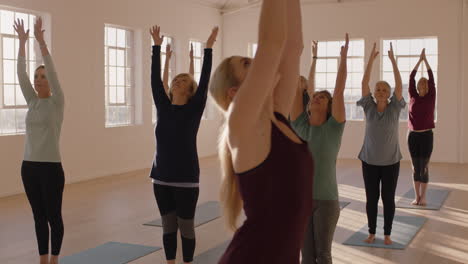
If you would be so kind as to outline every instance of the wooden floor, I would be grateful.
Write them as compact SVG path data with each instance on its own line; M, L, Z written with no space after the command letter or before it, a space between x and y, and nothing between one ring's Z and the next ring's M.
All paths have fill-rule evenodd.
M397 209L397 214L426 216L428 220L411 244L404 250L391 250L345 246L341 243L366 223L365 206L365 196L359 161L339 161L337 168L340 196L344 200L353 202L342 211L336 231L333 246L334 263L435 263L468 263L468 166L449 164L431 164L431 185L452 189L451 193L440 211L411 210ZM159 217L152 190L152 184L148 177L148 169L125 174L106 177L66 186L64 197L63 212L65 227L65 236L62 251L63 256L73 254L109 241L125 242L151 246L162 246L162 228L144 226L141 224ZM0 264L14 264L37 263L37 251L32 214L25 195L17 195L0 199ZM217 199L219 183L219 166L215 157L201 160L201 187L199 203ZM197 255L229 239L230 233L224 230L222 218L197 228ZM411 186L411 172L409 163L402 163L397 195L403 195ZM130 263L135 264L165 263L163 250L161 250Z

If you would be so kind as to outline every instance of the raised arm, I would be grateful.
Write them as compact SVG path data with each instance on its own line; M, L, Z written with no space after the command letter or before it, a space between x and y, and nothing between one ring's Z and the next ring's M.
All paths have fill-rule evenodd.
M347 58L349 46L349 36L350 35L346 34L346 39L345 46L341 46L341 53L340 64L337 75L336 84L334 91L332 103L332 115L338 123L342 123L346 121L346 113L344 99L344 92L346 84L347 76Z
M154 26L150 28L150 33L152 37L155 44L153 47L152 61L151 72L151 84L154 103L158 108L162 104L170 104L170 101L165 91L163 83L161 77L161 45L163 41L164 36L160 36L160 26Z
M424 60L425 49L423 49L421 53L420 58L418 62L415 66L413 70L410 75L409 86L409 93L411 97L415 97L419 95L418 94L416 88L416 84L415 77L419 68L421 64Z
M318 41L313 41L312 52L313 54L312 61L309 74L308 83L308 90L309 98L312 98L314 93L315 93L315 81L316 67L318 55Z
M436 91L435 86L435 82L433 72L430 66L426 56L425 51L423 55L423 60L427 69L429 78L428 83L428 89L429 87L428 93L430 94L434 94L434 96Z
M170 62L172 54L171 46L169 44L167 45L166 46L166 53L165 64L163 74L163 81L164 87L166 94L169 94L169 72Z
M47 45L44 39L44 34L45 30L43 30L42 25L42 18L40 17L35 21L34 28L34 33L35 37L39 44L44 63L47 78L52 94L52 100L54 100L56 104L60 105L64 105L64 95L60 85L53 61L48 50Z
M296 92L297 83L299 78L300 64L300 57L303 50L303 42L302 25L300 5L300 0L288 0L285 7L286 15L286 27L287 37L284 48L281 54L281 59L279 71L281 78L278 84L274 89L273 100L274 98L274 110L286 116L291 110Z
M300 84L301 83L298 83L296 92L292 108L291 107L290 120L293 121L294 121L303 113L304 109L304 105L303 100L304 92ZM306 111L308 110L306 109L305 109Z
M24 97L27 103L33 98L37 96L31 83L26 71L26 44L29 37L29 30L25 31L24 26L24 20L17 19L14 23L14 30L17 32L19 40L19 49L17 67L17 73L20 86Z
M391 42L390 44L390 49L388 52L389 59L391 60L393 68L394 73L395 85L395 90L394 92L397 99L399 101L403 98L402 91L403 87L402 82L400 71L399 71L397 62L394 55L393 46Z
M250 67L247 75L237 92L230 107L229 122L230 129L247 131L251 131L253 127L258 127L264 109L270 108L272 102L271 97L274 87L278 81L278 72L280 60L278 53L282 51L286 37L285 25L286 21L285 10L286 0L264 0L261 9L259 26L258 47L255 57ZM266 122L272 122L269 120L263 120ZM298 77L295 78L297 83Z
M209 80L210 80L212 65L212 51L214 44L216 41L219 28L215 27L212 31L206 43L206 47L204 51L203 65L197 91L196 92L193 99L196 101L201 99L206 101L207 96Z
M376 43L374 43L373 48L370 55L369 56L369 60L367 64L366 70L363 76L362 85L362 97L366 97L367 96L371 93L369 84L372 71L373 64L379 53L376 49Z
M189 56L190 60L189 69L189 74L193 77L195 72L194 69L194 64L193 49L193 45L191 42Z

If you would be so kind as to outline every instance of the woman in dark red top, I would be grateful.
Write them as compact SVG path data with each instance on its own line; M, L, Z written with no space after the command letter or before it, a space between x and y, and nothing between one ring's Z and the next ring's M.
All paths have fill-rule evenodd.
M409 126L408 145L412 160L415 195L415 199L411 204L425 206L426 204L426 193L429 175L428 170L428 166L433 148L433 129L435 128L434 119L434 114L436 98L436 90L434 78L432 70L427 60L425 53L425 49L423 49L419 61L410 75L410 80L409 93L410 97L409 110ZM428 72L429 79L421 78L416 87L415 76L422 62L424 62Z
M219 263L224 264L256 264L261 263L298 264L306 226L312 207L312 187L313 161L305 143L294 133L285 117L289 115L299 77L299 62L303 46L300 5L298 0L264 0L261 11L257 54L254 59L236 56L225 59L218 67L211 79L210 92L218 105L226 115L225 129L220 142L220 155L223 171L221 194L225 217L229 226L236 231L232 241ZM243 206L247 218L240 228L235 224Z

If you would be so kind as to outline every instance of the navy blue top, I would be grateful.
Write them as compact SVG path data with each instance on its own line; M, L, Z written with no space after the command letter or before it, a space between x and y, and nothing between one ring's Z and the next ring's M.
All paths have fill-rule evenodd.
M199 84L195 94L185 105L173 105L170 100L165 91L161 77L161 46L153 46L151 77L152 94L157 111L157 121L155 130L156 142L156 151L150 176L153 179L169 183L173 182L178 183L199 183L199 165L196 140L199 127L206 103L207 99L208 84L210 78L212 63L212 49L204 49L204 60Z

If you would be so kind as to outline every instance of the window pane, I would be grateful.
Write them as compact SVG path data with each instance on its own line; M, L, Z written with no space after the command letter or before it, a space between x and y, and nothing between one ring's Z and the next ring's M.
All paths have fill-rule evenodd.
M433 70L437 70L438 66L438 57L436 56L427 56L427 59L430 66Z
M18 19L22 19L24 22L25 26L25 30L28 30L28 14L16 12L15 15L15 20ZM32 29L30 32L31 33L33 33Z
M15 42L14 38L4 37L3 40L3 58L6 59L15 59L16 55L15 52L15 48L14 46Z
M123 49L126 45L126 37L125 30L119 29L116 30L117 34L117 47L122 47Z
M400 40L397 40L396 44L396 48L394 45L394 51L399 55L410 55L410 40L404 39ZM394 44L395 46L395 43Z
M351 74L350 74L352 78L352 82L351 86L354 88L361 88L362 84L362 82L363 74L361 73L353 73Z
M118 89L114 86L110 86L109 89L109 103L111 104L115 104L117 101L116 97L117 97L116 93L116 89Z
M385 40L383 43L383 47L381 52L380 54L384 55L385 57L387 53L390 49L390 43L393 43L394 47L395 50L396 46L396 40Z
M201 59L194 59L194 71L198 73L202 72L201 71Z
M34 15L29 15L29 25L30 33L32 33L34 28L34 24L36 20L36 16ZM30 34L31 37L34 37L33 34Z
M4 90L4 104L7 106L14 106L15 104L15 86L13 85L5 85L3 86Z
M125 68L123 68L119 67L118 69L117 67L117 83L115 83L119 86L125 86Z
M116 50L117 61L116 65L121 67L125 66L125 51L123 50Z
M426 55L434 55L438 54L438 43L437 39L433 38L429 39L425 39L424 42L426 50Z
M21 89L19 85L16 85L16 105L20 105L25 106L26 104L26 102L22 93Z
M339 56L340 54L340 45L339 41L330 41L332 42L327 42L327 56Z
M116 46L116 30L115 28L107 27L107 45L110 46Z
M15 62L11 60L4 60L3 67L3 82L6 83L12 84L15 83Z
M27 108L22 108L24 109L15 109L16 117L16 133L20 132L23 133L24 133L26 129L25 125L25 121L27 110Z
M117 76L116 69L115 67L108 67L109 73L109 85L116 85L117 80Z
M318 72L326 72L327 70L327 60L325 59L317 59L316 70Z
M118 65L117 64L117 51L114 49L110 49L108 50L109 54L109 65L114 66Z
M133 51L130 49L126 49L125 53L126 57L125 66L128 67L132 67L134 66L133 55Z
M355 72L363 72L364 68L364 60L361 58L357 58L359 59L348 59L348 63L351 67L348 68L348 71Z
M406 58L397 58L397 61L398 67L400 71L409 71L411 66L410 65L410 59L405 57Z
M336 59L328 59L327 62L327 72L337 72L338 68L338 60Z
M27 51L28 55L28 59L31 60L38 60L38 53L36 51L37 45L35 44L36 42L32 39L31 38L28 42L28 47L29 47ZM19 47L19 44L18 45Z
M383 75L383 80L389 83L391 87L395 86L393 85L394 81L394 76L393 72L384 72ZM372 88L371 89L372 91Z
M383 66L383 71L393 71L393 67L391 62L388 56L383 56L382 60Z
M335 73L327 73L327 84L326 88L330 88L333 89L335 88L336 78L337 74Z
M320 88L321 89L326 88L326 73L316 73L316 88Z
M2 134L12 134L16 133L16 120L15 109L0 109L0 119L1 123Z
M327 43L325 42L318 42L318 56L321 57L326 57L327 55Z
M117 89L117 103L121 104L125 103L125 87L123 86L118 86Z
M350 42L350 50L351 48L350 56L364 56L364 40L356 40Z
M16 31L15 33L13 28L14 16L14 12L4 10L1 11L1 19L0 23L1 27L1 33L4 34L16 34Z
M414 39L410 41L410 53L413 55L420 55L424 46L424 41L421 39Z

